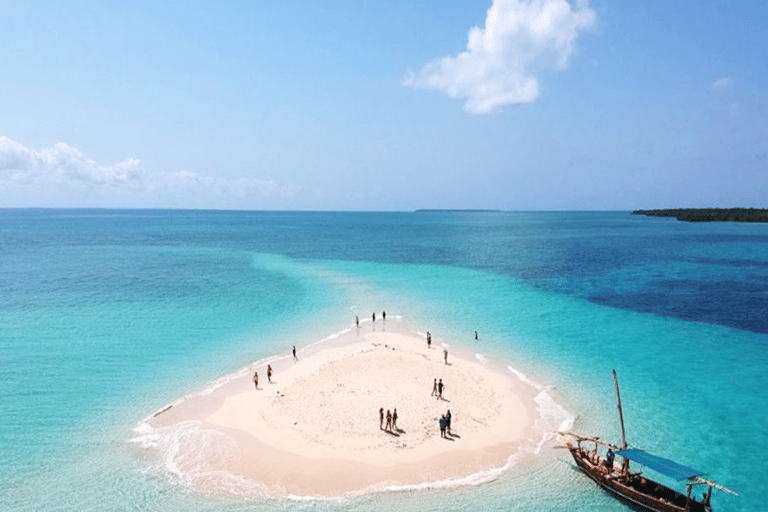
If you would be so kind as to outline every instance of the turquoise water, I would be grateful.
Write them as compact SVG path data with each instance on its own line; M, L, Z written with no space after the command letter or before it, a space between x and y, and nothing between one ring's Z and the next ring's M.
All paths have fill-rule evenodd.
M199 494L156 461L143 458L131 443L134 428L156 410L258 360L310 344L349 327L357 313L362 319L382 310L451 343L461 343L507 364L539 386L555 403L541 402L541 409L563 411L575 430L619 440L611 368L619 372L629 443L701 469L742 496L715 495L715 510L766 510L768 450L765 433L768 411L768 225L694 224L632 216L623 212L489 213L319 213L73 210L1 210L0 215L0 475L0 510L365 510L397 507L401 510L628 510L575 472L567 454L551 442L522 458L496 480L478 485L444 485L326 501L279 499L246 500Z

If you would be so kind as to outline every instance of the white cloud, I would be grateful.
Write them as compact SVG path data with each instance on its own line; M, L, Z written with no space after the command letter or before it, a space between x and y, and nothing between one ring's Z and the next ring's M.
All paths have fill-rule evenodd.
M562 69L567 65L574 50L574 43L580 32L593 26L597 16L584 0L577 1L575 11L566 0L494 0L486 15L485 28L473 27L469 32L467 50L457 55L437 59L428 64L419 72L406 77L404 84L412 87L442 90L453 98L467 98L464 109L474 113L488 113L503 105L532 102L539 96L538 73L545 69Z
M143 207L255 208L272 206L259 200L289 197L296 194L297 189L274 181L241 176L211 176L189 171L150 173L145 170L141 161L133 158L112 164L100 164L84 155L77 149L64 143L57 143L51 149L33 150L5 136L0 136L0 206L68 206Z
M83 186L133 186L140 183L145 177L140 161L136 159L129 159L110 165L99 165L94 160L87 158L78 150L64 143L57 143L52 148L39 151L30 150L21 144L4 136L0 136L0 187L19 186L66 186L70 187Z
M715 92L725 92L733 88L735 84L735 80L731 77L727 76L726 77L722 77L714 81L711 85L711 89Z

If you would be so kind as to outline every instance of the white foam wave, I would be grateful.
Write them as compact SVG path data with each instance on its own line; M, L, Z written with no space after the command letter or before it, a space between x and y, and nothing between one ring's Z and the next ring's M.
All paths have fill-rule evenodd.
M573 424L575 417L556 401L550 392L552 387L545 386L528 377L523 373L508 365L508 369L523 383L538 391L534 398L536 405L538 416L534 422L534 429L542 435L530 448L533 453L538 454L541 450L548 442L556 437L557 432L570 429Z
M307 345L299 349L299 353L311 347L315 347L316 346L338 338L352 331L352 328L345 328L335 333L333 333L321 339Z
M431 489L443 489L464 486L474 486L481 485L496 480L502 474L514 466L519 458L519 454L511 455L503 466L488 469L463 477L433 481L423 482L415 484L393 484L384 482L350 494L352 496L374 493L398 492L424 490Z
M537 454L547 442L555 437L558 431L569 430L573 423L574 419L573 415L569 414L563 407L559 405L547 391L543 389L534 399L536 403L539 414L539 418L534 422L534 427L539 431L543 433L542 437L536 448Z
M127 441L130 443L137 444L141 447L146 449L158 447L159 437L155 432L154 428L145 421L141 421L133 430L134 436Z
M526 384L535 389L539 390L543 390L544 386L530 379L524 374L518 370L508 365L508 369L517 376L520 381Z
M322 343L323 341L327 341L331 340L336 339L350 332L351 332L351 328L347 328L335 333L334 333L313 344Z
M202 428L201 423L196 421L190 421L156 429L145 423L140 424L133 430L137 434L129 441L146 449L150 449L157 454L158 469L179 484L204 491L210 490L227 496L250 499L272 495L275 490L268 490L263 485L223 469L238 456L239 451L234 440L225 434L214 430Z
M203 428L200 422L190 421L167 427L155 429L145 422L140 424L133 430L138 434L130 441L144 448L150 448L157 452L161 470L179 484L204 491L215 490L215 494L246 500L265 498L278 498L301 502L326 501L337 501L372 493L395 492L479 485L493 481L517 462L518 455L511 456L503 466L484 470L464 477L412 484L395 484L384 482L359 491L351 492L341 496L323 498L315 496L287 494L283 488L275 487L271 488L242 476L223 470L224 465L238 455L235 442L225 434Z

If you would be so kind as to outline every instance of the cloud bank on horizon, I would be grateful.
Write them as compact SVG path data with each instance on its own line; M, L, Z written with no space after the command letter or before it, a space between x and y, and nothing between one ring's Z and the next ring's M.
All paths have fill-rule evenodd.
M453 98L466 98L464 109L472 113L481 114L492 112L505 105L533 102L540 94L538 74L545 69L562 69L567 66L574 51L574 44L580 33L593 27L596 22L596 12L590 9L586 0L578 0L574 9L566 0L494 0L486 15L485 28L475 26L469 30L467 50L455 56L443 57L430 62L419 73L412 73L403 81L406 86L443 91Z
M206 175L191 171L148 173L139 159L132 158L110 164L101 164L86 156L79 150L63 142L56 143L51 149L33 150L5 136L0 136L0 192L7 197L14 197L20 206L26 206L38 199L40 206L104 206L103 197L117 198L109 204L128 207L140 205L147 207L165 206L172 207L184 205L197 200L199 207L214 207L230 204L233 198L270 197L292 196L296 191L295 187L280 184L273 180L263 180L247 177L227 177Z

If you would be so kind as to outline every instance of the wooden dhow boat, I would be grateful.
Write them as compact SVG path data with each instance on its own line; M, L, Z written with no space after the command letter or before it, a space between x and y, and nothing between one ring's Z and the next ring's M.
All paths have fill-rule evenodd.
M710 502L713 488L735 495L739 494L709 479L703 478L706 473L638 449L628 449L624 427L623 414L616 373L613 369L613 374L621 427L622 442L620 446L603 441L596 437L585 436L570 432L559 433L567 438L566 447L570 452L579 470L604 489L621 499L653 512L713 512ZM646 477L639 471L630 470L630 461L680 482L686 481L687 494L683 494L673 489ZM707 489L698 500L694 493L695 488ZM607 451L603 458L598 453L600 446ZM624 460L619 464L613 460L617 454Z

